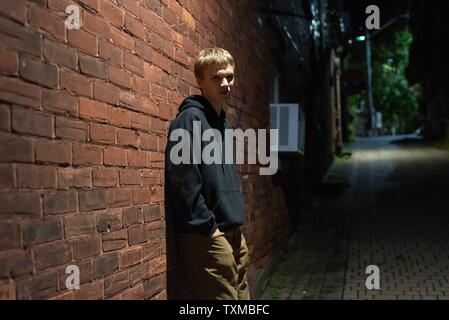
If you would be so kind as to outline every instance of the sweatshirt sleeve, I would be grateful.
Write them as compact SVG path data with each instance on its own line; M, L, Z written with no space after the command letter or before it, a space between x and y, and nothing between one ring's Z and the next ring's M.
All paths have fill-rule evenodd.
M203 186L201 174L197 164L192 163L193 148L191 142L189 146L190 152L190 164L183 163L179 164L173 163L170 158L170 151L179 141L170 141L170 133L174 130L179 128L187 130L192 138L192 124L195 117L186 115L178 120L173 127L170 128L166 151L167 155L166 168L166 182L170 191L170 204L174 210L175 215L174 219L179 219L189 224L191 229L195 230L204 235L211 236L218 227L216 222L214 213L209 209L201 192Z

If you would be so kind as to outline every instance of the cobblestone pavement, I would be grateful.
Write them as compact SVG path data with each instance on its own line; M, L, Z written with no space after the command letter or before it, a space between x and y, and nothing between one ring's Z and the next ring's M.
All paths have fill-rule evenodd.
M331 169L347 178L350 186L340 196L319 196L307 211L307 223L294 235L271 276L266 282L259 299L404 299L449 300L449 153L429 147L406 136L398 137L373 138L357 140L347 151L353 152L350 160L338 161ZM380 270L380 290L367 290L365 284L368 276L365 272L368 265L377 265Z

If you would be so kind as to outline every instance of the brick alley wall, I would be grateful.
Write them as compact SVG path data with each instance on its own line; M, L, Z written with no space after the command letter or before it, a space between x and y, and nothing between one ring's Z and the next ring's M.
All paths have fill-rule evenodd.
M201 48L216 45L229 49L237 61L236 90L228 109L231 123L237 125L237 108L244 107L239 126L243 128L267 128L270 53L255 19L250 2L198 0L2 0L0 7L0 299L164 299L168 297L167 271L178 267L167 262L167 248L163 190L164 152L169 121L175 117L178 105L186 95L198 93L192 67L193 58ZM240 165L248 223L243 227L251 253L250 277L269 260L275 247L288 235L289 221L281 190L270 176L258 176L258 166ZM82 29L69 30L64 26L66 6L76 4L82 12ZM77 265L80 269L82 287L78 290L68 290L65 285L67 265Z

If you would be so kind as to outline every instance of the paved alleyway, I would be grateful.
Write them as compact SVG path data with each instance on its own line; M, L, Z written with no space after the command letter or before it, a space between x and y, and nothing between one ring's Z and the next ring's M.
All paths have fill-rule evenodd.
M259 298L266 299L449 299L449 153L429 147L409 136L374 138L358 140L347 150L353 153L349 160L338 161L330 171L346 177L351 186L338 196L319 196L307 212L309 223L294 236L271 277L267 280ZM367 265L377 265L380 269L380 290L367 290L364 283L369 275L365 273Z

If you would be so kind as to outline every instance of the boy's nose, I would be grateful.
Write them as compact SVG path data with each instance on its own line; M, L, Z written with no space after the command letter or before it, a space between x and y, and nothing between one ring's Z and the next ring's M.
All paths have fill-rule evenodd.
M226 78L223 78L222 85L223 86L229 86L229 84Z

